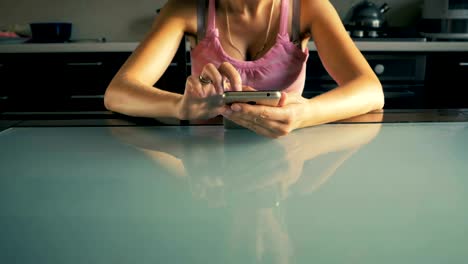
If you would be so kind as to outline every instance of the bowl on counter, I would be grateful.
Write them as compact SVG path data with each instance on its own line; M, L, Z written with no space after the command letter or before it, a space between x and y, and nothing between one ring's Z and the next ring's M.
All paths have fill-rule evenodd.
M46 22L42 23L30 23L31 32L32 36L30 42L41 43L55 43L66 42L70 39L72 31L72 23L64 22Z

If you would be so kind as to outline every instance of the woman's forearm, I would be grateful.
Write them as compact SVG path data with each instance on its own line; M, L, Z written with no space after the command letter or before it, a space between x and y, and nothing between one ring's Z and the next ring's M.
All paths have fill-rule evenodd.
M300 127L304 127L317 125L336 121L348 118L367 113L374 110L382 109L384 104L384 96L380 82L371 78L361 77L347 83L330 91L310 99L303 112L303 121Z
M166 91L150 86L138 83L139 82L122 79L118 79L112 81L105 93L104 102L105 106L108 110L120 113L125 115L132 116L155 118L160 118L164 117L169 118L175 118L179 119L178 103L181 99L182 95Z

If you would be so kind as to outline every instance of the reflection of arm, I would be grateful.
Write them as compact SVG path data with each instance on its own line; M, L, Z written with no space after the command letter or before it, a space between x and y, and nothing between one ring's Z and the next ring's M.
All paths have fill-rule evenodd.
M183 152L184 138L178 137L175 133L169 134L171 135L161 133L158 127L109 127L110 131L112 135L124 143L132 146L138 149L152 150L166 153L173 156L180 157Z
M194 127L109 127L110 131L112 135L124 143L129 145L143 152L157 164L176 176L186 176L186 166L192 164L191 168L197 168L197 164L203 163L206 159L203 153L217 156L223 145L219 143L224 131L221 129L206 129ZM199 166L200 170L206 167L204 166Z
M286 137L287 141L284 143L289 145L288 152L291 156L290 159L308 160L320 155L352 148L357 148L368 143L373 140L380 130L382 124L353 124L351 125L325 125L299 130L295 133L292 133L293 137Z
M354 124L350 125L327 125L300 130L293 133L294 137L290 137L285 143L289 145L288 152L288 158L297 172L293 174L289 174L284 185L289 186L297 182L303 173L302 170L305 161L310 160L319 156L329 153L347 150L344 154L337 159L333 164L322 173L318 175L310 175L305 179L301 179L301 188L306 192L311 192L317 189L329 179L342 164L363 146L373 140L380 131L381 124Z
M175 135L167 136L157 131L155 127L150 128L146 127L109 127L111 134L124 143L129 145L134 148L141 151L152 160L152 161L171 174L177 177L181 177L186 176L186 173L184 165L181 159L176 158L182 156L183 146L183 140Z
M172 175L176 176L177 177L183 177L187 176L187 173L184 165L182 161L182 160L179 159L175 157L164 152L140 148L136 147L136 148L140 150L149 157L156 163L161 167L163 168Z
M311 177L304 179L303 184L299 187L303 193L310 193L315 191L316 190L326 182L346 160L359 150L359 147L357 147L348 151L347 151L334 163L321 174L317 177Z

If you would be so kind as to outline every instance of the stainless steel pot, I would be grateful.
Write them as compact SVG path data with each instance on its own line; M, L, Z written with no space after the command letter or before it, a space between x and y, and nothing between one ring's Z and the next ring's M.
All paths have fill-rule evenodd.
M370 29L380 29L386 26L386 20L384 15L390 8L387 3L385 3L379 7L374 4L374 3L367 0L364 0L352 7L347 16L346 23L350 26L357 28Z

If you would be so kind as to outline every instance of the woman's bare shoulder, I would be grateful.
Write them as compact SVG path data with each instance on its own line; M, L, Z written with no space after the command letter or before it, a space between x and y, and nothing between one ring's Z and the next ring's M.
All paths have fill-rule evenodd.
M180 19L185 23L186 27L186 33L191 34L196 34L197 14L197 2L200 0L169 0L160 10L160 15L164 18Z
M331 6L332 5L330 1L328 0L300 0L301 4L301 11L302 15L306 14L311 15L319 13L325 8L327 8Z
M320 21L320 24L323 20L336 19L337 14L336 10L332 3L328 0L301 0L301 26L310 28L312 24L316 21Z

